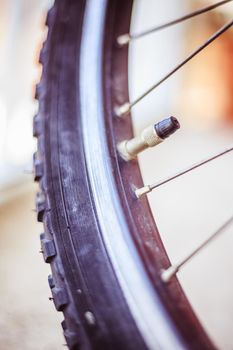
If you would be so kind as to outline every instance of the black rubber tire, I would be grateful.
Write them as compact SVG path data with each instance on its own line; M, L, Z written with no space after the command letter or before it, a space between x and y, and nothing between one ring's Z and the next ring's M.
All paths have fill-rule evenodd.
M87 129L93 126L90 122L86 124L84 120L91 119L83 107L86 98L80 88L83 75L89 75L88 66L85 74L80 69L85 45L81 45L88 26L85 21L88 3L95 14L96 1L87 0L57 0L47 16L48 36L41 52L40 61L43 67L42 78L36 89L36 97L39 101L39 112L34 118L33 133L38 140L38 150L34 156L35 179L41 186L36 199L37 219L44 224L44 232L41 236L41 248L45 262L50 263L52 272L48 280L56 310L63 312L65 318L62 324L67 345L71 349L131 350L156 349L213 349L175 278L170 285L165 286L160 279L160 269L170 265L146 199L137 202L131 184L143 185L139 168L136 163L125 164L117 155L116 145L120 137L132 137L132 127L130 119L122 122L113 117L113 106L128 100L127 71L127 48L124 55L115 46L115 36L120 30L125 31L129 30L129 17L120 15L126 13L131 14L132 0L99 0L97 6L105 6L105 17L102 29L103 44L101 49L104 53L98 63L92 62L96 67L95 75L101 69L105 78L99 80L93 93L87 95L94 108L99 104L91 100L97 90L103 91L104 99L100 99L101 110L97 117L96 129L104 129L104 135ZM114 227L115 234L123 232L122 237L129 250L128 260L124 260L123 270L128 272L123 284L115 264L116 256L121 259L121 252L113 256L110 250L118 250L113 246L108 246L103 224L103 218L98 210L98 195L107 194L110 198L113 191L114 214L119 220L112 221L112 209L105 205L103 212L110 211L109 219L105 214L104 219L108 221L108 237L112 235L112 222L116 222L119 227ZM88 159L89 149L86 141L91 144L98 140L99 149L92 148L92 156L104 160L101 164L106 168L102 176L101 167L95 169ZM127 264L132 257L133 270L141 278L136 278L137 283L129 283L131 271L127 271ZM105 188L98 192L98 182L95 177L96 173L104 178ZM141 311L146 308L150 312L145 316ZM110 75L115 69L116 75ZM91 139L94 133L97 139ZM89 56L89 46L86 48Z
M39 112L34 118L34 136L38 138L38 151L34 156L35 180L39 182L41 191L36 197L37 219L44 223L44 232L40 237L44 260L51 265L52 274L48 278L49 284L56 309L63 312L65 319L62 323L64 334L69 349L146 349L145 344L136 326L118 283L111 263L104 247L90 190L83 150L82 129L80 124L79 87L79 55L82 26L85 4L85 0L57 0L47 16L48 36L40 56L40 61L43 66L43 72L41 80L36 89L36 97L39 101Z

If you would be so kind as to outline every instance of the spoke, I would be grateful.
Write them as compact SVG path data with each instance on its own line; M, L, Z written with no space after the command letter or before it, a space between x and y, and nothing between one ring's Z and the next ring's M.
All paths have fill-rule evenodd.
M127 102L120 106L115 109L115 112L119 118L129 113L132 107L134 106L150 93L156 88L164 82L188 62L205 48L233 25L233 20L231 20L217 31L206 41L194 51L184 60L176 66L167 74L140 96L132 102Z
M119 36L117 39L118 45L123 46L127 44L131 41L145 36L150 34L164 29L182 22L194 17L202 14L212 10L216 8L226 4L232 1L233 0L223 0L225 1L220 1L214 4L205 7L178 18L162 24L151 28L137 34L131 34L127 33Z
M172 265L167 269L162 271L161 275L161 279L165 282L169 282L172 277L188 262L202 250L211 242L221 234L226 231L226 230L233 222L233 216L232 216L221 226L207 239L195 249L185 258L180 262L177 264Z
M233 151L233 146L231 143L231 145L217 153L213 154L205 159L194 164L160 181L152 184L151 185L147 185L141 188L135 190L135 193L138 198L150 192L158 187L171 181L189 172L202 166L203 165L208 163L232 151Z

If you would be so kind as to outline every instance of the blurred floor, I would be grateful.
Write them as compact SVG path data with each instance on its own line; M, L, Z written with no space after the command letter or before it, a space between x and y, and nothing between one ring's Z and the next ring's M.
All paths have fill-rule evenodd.
M46 278L49 273L49 266L43 262L43 258L39 252L40 248L39 235L43 229L41 224L36 223L35 213L33 212L34 204L34 195L37 187L32 185L32 180L30 179L26 191L13 200L9 201L0 207L0 277L1 281L0 290L1 299L0 336L0 349L9 350L35 350L40 349L53 350L64 349L64 341L60 325L62 316L56 312L53 303L47 298L51 295Z

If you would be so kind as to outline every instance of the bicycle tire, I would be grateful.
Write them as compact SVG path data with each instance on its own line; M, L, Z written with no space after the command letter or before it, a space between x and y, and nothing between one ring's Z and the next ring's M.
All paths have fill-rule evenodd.
M36 97L39 101L39 113L34 117L33 132L38 139L38 150L34 157L35 180L39 182L41 190L36 199L37 219L44 223L44 232L40 237L42 250L45 262L50 263L52 272L48 279L55 306L58 311L63 311L65 319L62 323L65 338L70 349L170 349L178 348L201 349L210 349L214 348L195 316L177 280L166 288L159 278L160 269L169 265L169 261L164 249L154 222L146 199L139 203L134 198L131 184L142 184L140 171L136 162L126 165L117 155L115 144L122 137L126 138L133 134L130 119L122 122L113 117L113 106L125 101L128 96L127 71L127 48L120 51L114 46L116 31L128 32L133 1L110 1L100 0L98 9L93 1L57 0L48 14L46 23L49 29L48 36L40 55L40 61L43 66L42 78L36 89ZM125 271L119 271L115 250L110 233L105 227L111 228L115 222L114 229L124 241L122 246L135 264L133 271L127 272L127 266L120 265ZM125 284L121 276L129 278L131 274L145 285L142 304L138 306L132 298L138 301L139 295L136 290L131 299L133 284L129 281ZM152 301L156 316L152 315L153 321L142 319L141 314L144 305L145 309ZM102 106L96 119L90 119L88 112L98 110L98 105ZM87 71L88 49L92 64L93 74ZM101 156L106 173L102 171L98 160ZM110 196L115 213L104 202L108 203ZM153 327L157 325L158 330L148 331L150 321ZM94 90L87 90L93 81ZM94 46L88 44L90 36ZM92 63L95 56L97 63Z

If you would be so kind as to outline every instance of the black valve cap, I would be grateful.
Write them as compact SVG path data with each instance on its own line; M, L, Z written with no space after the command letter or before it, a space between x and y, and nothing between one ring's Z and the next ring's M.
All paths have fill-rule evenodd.
M170 117L165 119L161 121L154 125L154 127L158 136L162 139L164 139L168 137L180 128L180 124L178 120L174 117L172 116Z

